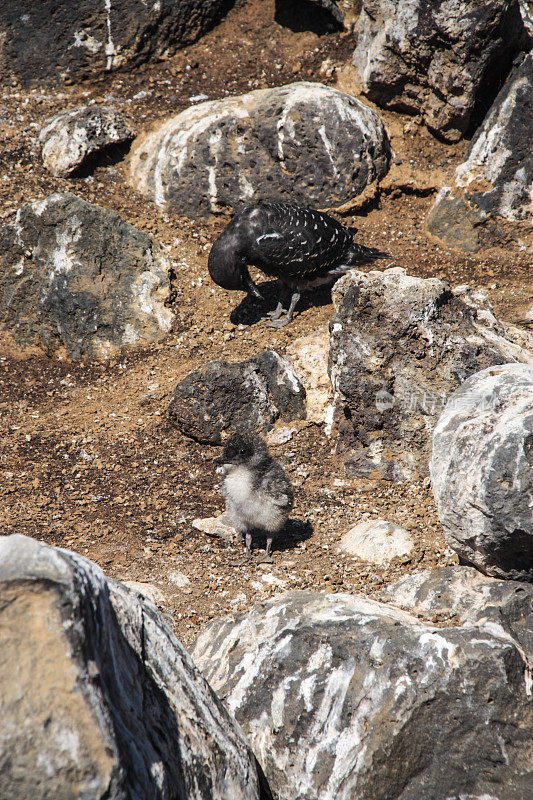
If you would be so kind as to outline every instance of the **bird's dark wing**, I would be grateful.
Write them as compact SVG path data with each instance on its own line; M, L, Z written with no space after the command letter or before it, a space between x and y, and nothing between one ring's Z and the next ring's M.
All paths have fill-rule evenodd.
M282 468L279 464L275 464L263 478L261 487L270 497L275 504L287 510L291 509L294 502L294 498L292 486Z
M283 204L258 204L242 219L243 233L246 239L246 255L248 262L262 270L265 274L290 279L322 273L339 264L353 242L352 236L348 229L326 214L311 209Z

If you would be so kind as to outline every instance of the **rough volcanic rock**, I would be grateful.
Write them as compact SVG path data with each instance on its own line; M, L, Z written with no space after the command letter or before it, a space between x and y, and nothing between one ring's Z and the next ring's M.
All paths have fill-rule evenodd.
M87 162L88 158L119 144L123 144L133 139L134 135L122 114L112 107L94 104L77 109L63 112L45 121L40 133L39 140L42 146L42 158L45 166L54 176L69 176Z
M416 278L406 275L402 268L364 273L353 270L337 282L332 292L336 313L330 322L331 340L329 367L330 377L336 393L335 414L339 435L338 450L349 473L359 477L380 477L394 480L409 479L426 474L431 451L431 435L448 397L468 377L486 367L514 360L527 362L532 354L505 337L513 335L497 323L486 300L478 315L474 296L464 287L456 294L441 280ZM461 295L469 296L467 304Z
M213 621L198 638L192 653L193 659L243 727L278 800L407 800L488 797L500 800L526 800L532 776L531 745L532 706L524 651L512 636L490 620L439 627L389 605L352 595L291 592L255 606L247 613ZM529 597L525 597L514 623L523 629L531 626L532 616L526 617Z
M454 566L407 575L380 592L380 599L429 619L442 618L450 623L468 627L486 627L501 638L510 637L522 649L525 661L533 665L533 587L522 582L496 580L485 576L475 569L467 566Z
M533 37L533 2L530 0L518 0L519 2L520 10L524 25L530 36Z
M459 0L453 3L446 0L363 0L363 6L357 26L358 38L353 60L363 92L380 106L415 114L420 113L430 129L449 141L457 140L467 131L478 114L477 106L486 103L486 94L495 87L511 66L512 59L525 42L526 35L517 0Z
M223 361L209 362L200 370L191 373L178 383L168 408L169 418L183 434L203 443L220 444L224 432L232 432L240 428L249 428L263 432L267 431L276 419L301 419L306 417L305 389L288 363L274 351L266 350L256 356L243 362L231 363Z
M25 86L76 80L104 74L108 71L168 56L181 47L194 41L214 23L225 7L225 0L102 0L79 0L75 3L68 0L16 0L0 0L0 77L9 78Z
M0 627L2 631L0 662L0 797L21 800L69 799L120 800L127 798L158 798L169 800L266 800L271 797L266 786L260 791L256 762L240 730L203 679L155 606L124 586L106 578L96 565L77 554L55 548L22 536L0 537Z
M476 252L482 245L489 245L498 233L495 223L498 217L511 221L525 220L531 213L531 200L533 190L533 54L529 54L509 79L495 100L483 124L476 134L469 147L466 160L456 169L454 186L441 189L429 214L427 224L429 232L451 246L467 251Z
M394 557L407 555L412 551L414 543L410 534L404 528L385 520L373 520L359 523L350 528L340 539L338 547L340 551L347 554L372 563L381 564L391 561Z
M318 83L301 82L281 87L254 91L242 96L202 103L190 108L171 118L135 146L130 157L130 181L133 187L162 206L195 217L235 208L241 201L282 200L321 207L340 204L363 191L366 185L386 174L390 157L390 147L385 129L375 112L351 96Z
M316 424L327 422L328 413L332 406L333 396L332 388L328 373L329 337L329 331L327 325L323 325L309 334L291 341L287 346L286 354L306 389L306 405L307 411L306 418Z
M433 490L439 515L448 543L463 560L496 577L533 581L533 366L522 364L507 364L500 367L486 369L472 376L450 398L439 419L433 435L433 450L430 467Z
M173 316L165 304L169 296L169 261L148 236L125 222L118 214L88 203L70 194L55 194L44 200L23 205L17 213L15 222L0 229L0 325L9 341L22 348L41 347L47 351L75 359L90 357L105 359L126 347L158 341L170 328Z

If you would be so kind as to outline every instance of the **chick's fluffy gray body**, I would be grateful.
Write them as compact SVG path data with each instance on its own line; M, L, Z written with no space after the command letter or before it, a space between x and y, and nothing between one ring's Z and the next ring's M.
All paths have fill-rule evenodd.
M240 532L246 535L246 551L249 556L251 541L251 531L261 530L267 533L267 556L269 555L273 536L283 528L294 502L292 485L280 464L271 457L265 444L260 437L244 434L236 434L226 441L222 457L217 460L224 476L221 489L226 502L226 512L229 522Z

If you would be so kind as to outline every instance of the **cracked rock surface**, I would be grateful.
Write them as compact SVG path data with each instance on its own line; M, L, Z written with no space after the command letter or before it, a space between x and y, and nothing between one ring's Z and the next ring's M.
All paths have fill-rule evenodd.
M319 207L340 204L363 191L368 184L386 174L390 159L390 146L386 131L378 115L362 102L344 93L319 83L299 82L275 88L255 91L236 97L202 103L173 116L135 145L130 158L130 184L137 190L160 206L193 218L232 209L239 203L262 200L280 200Z
M506 328L495 317L483 293L476 293L464 286L452 291L448 285L436 278L420 279L408 275L397 267L380 272L375 270L365 273L354 270L338 281L332 292L336 313L330 323L329 373L336 396L334 401L338 436L338 451L350 475L362 477L380 476L389 480L402 480L427 473L431 449L431 435L447 399L463 381L479 370L511 360L526 362L531 361L531 351L516 341L512 326Z
M488 87L494 86L509 69L513 58L525 41L525 30L517 0L492 0L482 3L475 0L460 0L452 3L439 0L364 0L357 26L358 39L353 58L363 93L380 106L414 114L420 113L429 128L447 141L456 141L467 132Z
M526 800L531 773L531 701L526 660L530 659L517 639L499 623L498 608L487 606L485 618L436 623L385 604L354 595L307 592L289 592L253 607L249 612L213 621L196 641L192 657L244 729L278 800L342 800L380 798L411 800L429 797L439 800L461 796L496 796L502 800ZM525 584L521 595L514 583L515 625L522 630L531 627L531 587ZM436 572L434 591L446 590L450 575L440 581Z
M437 423L433 437L433 449L430 467L432 484L438 512L448 543L464 561L495 577L533 581L533 366L524 364L506 364L479 372L463 383L448 401Z
M41 153L44 165L54 176L68 176L85 164L90 156L101 154L112 145L123 144L133 139L134 135L122 114L114 108L109 106L96 104L63 112L45 121L38 138L42 146Z
M155 342L169 332L174 315L166 305L170 290L169 275L170 263L161 249L154 244L148 235L124 221L117 213L86 202L71 194L55 194L43 200L24 204L19 210L13 223L0 229L0 329L12 345L27 351L43 351L76 359L88 357L104 360L131 346Z
M3 643L0 653L0 743L0 797L21 800L62 799L81 797L91 800L122 800L126 797L154 797L179 800L267 800L272 797L265 785L261 788L256 763L242 733L210 689L154 605L120 583L107 579L96 565L75 553L54 548L23 536L0 537L0 621Z
M533 156L531 146L533 138L533 54L529 53L510 77L496 98L485 120L476 133L468 149L466 160L457 167L452 185L441 189L429 214L427 224L429 232L447 244L465 251L475 252L485 245L490 245L502 235L500 220L515 222L527 220L531 212L531 197L533 193Z

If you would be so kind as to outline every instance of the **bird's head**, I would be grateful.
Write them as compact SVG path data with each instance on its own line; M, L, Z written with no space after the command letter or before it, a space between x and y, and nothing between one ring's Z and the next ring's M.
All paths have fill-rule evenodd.
M249 466L256 466L269 459L269 455L267 445L260 437L245 433L236 433L227 440L224 445L222 456L215 459L215 463L223 467L244 465Z
M239 245L237 237L224 231L214 243L210 251L208 259L208 271L213 281L224 289L245 291L250 295L258 299L263 299L261 294L250 277L244 256L239 251Z
M221 235L214 243L211 248L208 259L208 271L213 281L218 285L225 289L232 290L246 290L243 278L243 268L246 269L244 262L237 252L236 243L232 237Z

